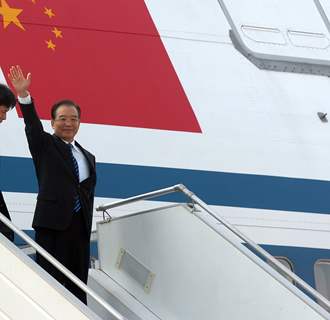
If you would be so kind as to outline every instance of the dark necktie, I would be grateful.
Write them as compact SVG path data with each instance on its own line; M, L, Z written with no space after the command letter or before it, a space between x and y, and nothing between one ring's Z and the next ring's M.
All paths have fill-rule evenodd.
M69 145L70 155L73 163L75 176L77 177L79 183L79 167L77 161L74 156L73 153L73 146L70 142L68 145ZM81 208L81 203L78 195L75 199L74 204L74 212L78 212Z

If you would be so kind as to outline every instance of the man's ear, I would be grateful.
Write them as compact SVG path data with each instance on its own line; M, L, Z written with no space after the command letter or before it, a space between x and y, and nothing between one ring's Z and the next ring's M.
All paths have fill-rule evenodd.
M51 123L51 125L54 130L54 120L52 118Z

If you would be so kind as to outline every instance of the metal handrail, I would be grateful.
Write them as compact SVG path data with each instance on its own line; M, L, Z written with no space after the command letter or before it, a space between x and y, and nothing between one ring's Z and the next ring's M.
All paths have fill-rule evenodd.
M180 185L174 185L174 186L143 194L131 197L126 199L120 200L107 204L96 207L96 211L105 211L112 208L128 204L130 203L157 197L176 192L182 191L181 188L184 185L178 184Z
M111 306L107 302L91 289L77 277L57 260L44 249L40 246L32 239L27 235L19 229L6 217L0 213L0 221L2 222L13 231L21 238L32 247L50 263L61 272L74 283L82 290L89 295L96 301L106 309L115 319L120 320L128 320Z
M323 296L299 277L290 270L284 266L277 260L265 250L241 232L235 227L228 222L223 218L218 216L210 209L208 205L199 198L192 192L182 184L178 184L171 187L147 193L132 197L122 200L116 201L112 203L97 207L96 210L99 211L103 211L123 205L142 200L150 199L156 197L176 192L182 192L196 204L197 204L213 217L215 219L228 229L246 243L265 259L272 263L272 266L276 271L275 267L279 269L287 276L291 279L312 296L319 301L323 303L326 307L330 309L330 301Z
M121 200L116 201L106 204L102 206L98 206L95 211L106 211L110 209L134 202L136 202L142 200L146 200L152 198L163 196L170 193L181 191L182 184L177 184L175 186L158 190L146 193L140 194L140 195Z

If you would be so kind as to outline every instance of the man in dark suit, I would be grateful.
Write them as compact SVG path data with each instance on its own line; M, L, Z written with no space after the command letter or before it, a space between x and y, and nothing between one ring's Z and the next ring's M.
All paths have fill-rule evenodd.
M8 87L2 84L0 84L0 123L5 120L6 120L6 115L9 110L15 107L16 104L16 100L14 95ZM13 241L14 239L14 234L12 230L2 223L0 223L0 232L6 236L9 240ZM10 220L10 216L5 202L1 190L0 192L0 213L4 214Z
M25 77L20 67L10 67L9 78L17 93L20 106L25 122L25 130L39 185L39 189L32 227L36 230L36 241L85 283L87 282L89 263L89 243L92 221L94 191L96 182L95 157L74 140L80 124L80 108L73 101L65 100L56 103L51 110L51 124L54 131L53 135L45 132L38 116L32 99L28 91L31 81L30 73ZM37 262L82 301L86 304L86 294L48 263L44 258L37 254Z

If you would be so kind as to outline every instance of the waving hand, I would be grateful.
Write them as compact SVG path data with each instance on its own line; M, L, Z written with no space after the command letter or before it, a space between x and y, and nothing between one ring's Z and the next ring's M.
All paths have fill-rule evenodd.
M31 75L29 72L26 77L25 77L23 72L20 66L16 65L18 66L13 66L10 68L8 76L12 84L12 85L16 92L19 97L25 97L29 95L28 89L29 89L31 82Z

